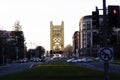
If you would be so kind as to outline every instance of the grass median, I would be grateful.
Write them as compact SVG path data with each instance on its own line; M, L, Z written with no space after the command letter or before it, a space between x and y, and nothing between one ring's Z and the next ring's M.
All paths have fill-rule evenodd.
M78 65L71 63L66 63L62 61L57 60L55 61L39 65L27 70L23 71L10 74L2 76L0 76L0 80L104 80L104 76L102 71L99 71L85 68L81 67ZM110 80L120 80L120 78L119 74L116 74L110 73Z

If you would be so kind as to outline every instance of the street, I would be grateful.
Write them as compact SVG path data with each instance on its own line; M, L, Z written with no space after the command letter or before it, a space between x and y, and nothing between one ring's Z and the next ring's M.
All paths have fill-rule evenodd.
M13 63L2 66L0 66L0 75L3 75L11 73L20 71L28 69L35 65L40 64L42 63L40 62L28 62L26 63ZM102 62L89 62L85 63L75 63L78 64L81 66L92 69L104 71L104 63ZM112 64L110 64L109 67L109 71L112 72L116 73L120 73L120 65Z
M27 63L13 63L2 66L0 66L0 75L3 75L11 73L20 71L28 69L32 67L33 65L40 64L39 62L29 62Z
M81 65L79 66L81 66L94 69L102 70L103 72L104 68L104 63L102 62L93 62L89 63L77 63ZM120 65L113 64L109 64L109 72L120 73Z

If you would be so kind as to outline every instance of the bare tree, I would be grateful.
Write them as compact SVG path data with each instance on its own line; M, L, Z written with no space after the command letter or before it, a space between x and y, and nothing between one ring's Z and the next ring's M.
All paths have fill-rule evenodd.
M22 29L20 23L19 19L18 21L17 19L13 27L14 31L21 31Z
M64 50L66 54L67 57L72 57L73 53L73 48L70 44L66 46Z

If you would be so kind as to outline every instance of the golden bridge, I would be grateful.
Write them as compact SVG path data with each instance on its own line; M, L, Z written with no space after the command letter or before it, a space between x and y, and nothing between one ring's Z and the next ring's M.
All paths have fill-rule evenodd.
M52 20L50 23L50 48L53 53L56 54L56 53L59 54L63 53L64 49L64 22L62 21L61 25L53 25Z

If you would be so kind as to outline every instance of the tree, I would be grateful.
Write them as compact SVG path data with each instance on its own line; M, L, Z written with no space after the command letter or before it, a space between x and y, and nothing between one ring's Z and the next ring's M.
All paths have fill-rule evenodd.
M12 37L15 39L16 43L16 45L15 46L17 50L18 48L18 56L19 58L23 58L24 56L24 45L25 39L24 38L24 34L21 27L20 22L17 20L14 25L13 28L14 26L14 31L11 32Z
M39 45L36 49L39 57L40 58L44 55L45 51L44 47L40 46Z
M66 54L67 57L72 57L73 53L73 48L70 44L66 46L64 50Z
M14 31L21 31L22 29L20 23L20 21L16 20L16 21L13 27Z

